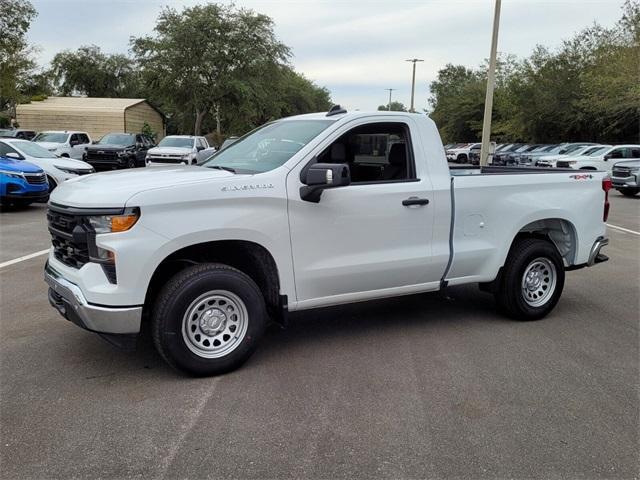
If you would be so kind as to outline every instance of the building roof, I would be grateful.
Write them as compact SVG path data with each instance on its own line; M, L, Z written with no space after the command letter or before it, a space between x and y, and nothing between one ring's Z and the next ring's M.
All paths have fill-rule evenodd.
M123 112L128 108L143 102L146 102L164 118L164 114L160 111L152 104L145 99L141 98L136 99L124 98L79 97L49 97L41 101L34 101L30 103L17 105L21 112L50 110L72 112L94 111L111 112Z

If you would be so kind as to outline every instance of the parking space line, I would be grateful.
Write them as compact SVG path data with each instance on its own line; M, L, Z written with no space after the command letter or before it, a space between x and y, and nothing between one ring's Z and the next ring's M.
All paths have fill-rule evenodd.
M14 264L34 258L40 256L47 254L49 251L49 249L46 249L23 256L4 262L0 263L0 269Z
M607 224L606 223L607 227L624 232L640 236L640 232L639 232L621 227L615 225Z

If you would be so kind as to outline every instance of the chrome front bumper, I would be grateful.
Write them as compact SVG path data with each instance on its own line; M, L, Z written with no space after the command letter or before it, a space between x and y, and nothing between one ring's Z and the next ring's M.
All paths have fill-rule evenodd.
M44 278L49 287L49 303L64 317L81 327L94 332L109 334L137 334L140 330L142 311L142 306L126 307L109 307L93 305L88 302L79 287L66 279L46 262L44 274Z

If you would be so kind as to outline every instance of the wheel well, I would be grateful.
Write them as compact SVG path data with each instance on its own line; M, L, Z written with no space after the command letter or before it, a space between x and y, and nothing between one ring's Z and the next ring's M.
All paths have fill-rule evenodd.
M61 157L70 158L69 154L65 153L61 154Z
M547 239L553 243L562 257L566 266L573 265L577 249L577 245L575 229L572 223L563 219L544 219L531 222L520 229L512 244L522 237L531 237Z
M158 265L151 278L145 298L145 309L149 309L153 304L158 293L167 280L183 269L195 264L212 262L225 264L235 268L248 275L259 287L270 311L275 312L280 311L281 305L279 277L275 261L266 248L254 242L235 240L227 240L202 243L189 246L181 249L169 255Z

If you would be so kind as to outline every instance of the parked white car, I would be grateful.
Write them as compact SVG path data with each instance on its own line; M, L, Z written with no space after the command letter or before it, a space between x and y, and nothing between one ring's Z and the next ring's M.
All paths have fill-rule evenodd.
M165 166L168 164L179 164L190 165L200 163L215 153L215 148L209 146L208 142L205 137L199 136L171 135L162 139L157 146L148 150L146 157L146 162L147 166Z
M470 143L460 147L447 150L446 155L448 161L452 161L458 163L466 163L469 161L470 155L472 149L476 149L481 147L481 143Z
M606 149L611 147L611 145L586 145L568 153L559 153L541 156L535 161L535 166L544 167L555 167L558 160L577 157L594 154L604 151Z
M435 123L425 115L400 112L348 112L335 106L332 111L286 118L262 126L199 166L113 171L76 179L62 185L52 194L48 217L53 242L45 269L50 304L73 323L119 342L133 341L147 320L157 349L170 365L197 375L219 374L239 367L255 349L269 320L282 322L288 312L443 289L449 285L480 283L482 290L494 294L500 311L518 320L538 320L553 310L562 293L566 272L608 260L600 251L605 245L610 181L604 171L582 176L562 170L544 171L514 167L449 168Z
M16 160L24 160L38 166L46 173L49 185L49 191L53 191L57 186L63 182L81 175L85 175L96 171L89 164L80 160L56 156L36 143L27 140L3 138L0 138L0 156L4 156Z
M86 147L92 144L91 138L87 132L77 131L45 131L39 133L32 141L49 151L58 156L78 159L82 159Z
M611 171L613 166L617 160L640 158L640 145L636 144L618 145L595 151L590 154L586 155L564 158L556 162L557 168L570 168L584 170L594 170Z

